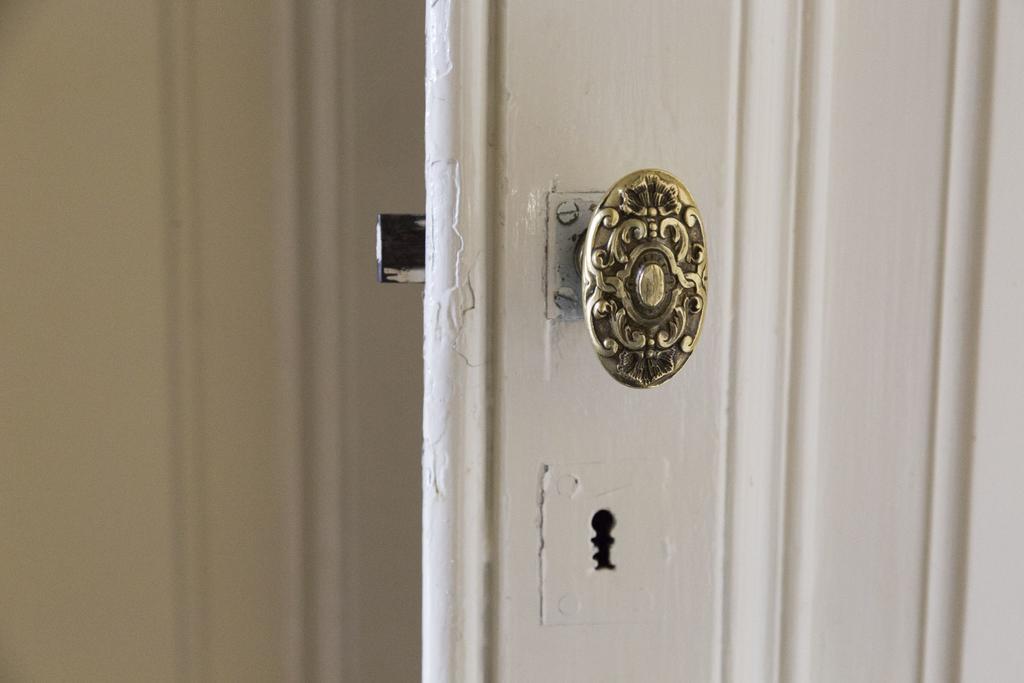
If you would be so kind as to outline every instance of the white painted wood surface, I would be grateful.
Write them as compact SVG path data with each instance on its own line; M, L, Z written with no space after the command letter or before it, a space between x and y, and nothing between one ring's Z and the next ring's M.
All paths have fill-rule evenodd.
M980 174L988 181L979 185L977 242L973 250L981 260L981 279L976 294L978 326L974 408L972 476L970 480L966 548L966 587L964 596L962 674L963 681L1008 680L1019 678L1024 668L1024 652L1020 637L1024 630L1024 552L1020 533L1024 519L1024 431L1019 414L1024 403L1024 317L1024 278L1019 259L1024 250L1024 215L1018 189L1024 174L1024 135L1019 118L1024 108L1024 4L1001 0L988 20L994 29L991 43L990 108L987 155Z
M1016 540L1024 448L1013 416L1022 404L1020 214L1012 186L1021 176L1021 47L1024 19L1019 3L961 0L847 3L830 0L610 3L470 3L428 2L427 151L429 253L426 326L424 598L425 680L880 681L1012 680L1017 676L1024 589ZM664 167L682 176L703 210L709 239L709 306L701 344L682 374L661 388L637 393L612 383L592 356L584 325L544 319L545 194L552 189L593 190L642 165ZM544 624L545 552L580 540L544 527L545 472L621 465L635 458L659 458L667 471L662 486L617 492L622 510L662 510L663 524L639 530L619 548L660 540L665 571L649 574L661 611L656 622Z
M487 3L467 3L439 0L428 7L426 18L426 243L424 309L423 506L423 648L422 675L424 680L484 680L487 668L487 597L490 517L487 506L491 460L489 456L488 345L487 319L490 271L490 231L466 227L488 224L492 177L488 170L491 155L486 135L490 105L488 58L491 17Z

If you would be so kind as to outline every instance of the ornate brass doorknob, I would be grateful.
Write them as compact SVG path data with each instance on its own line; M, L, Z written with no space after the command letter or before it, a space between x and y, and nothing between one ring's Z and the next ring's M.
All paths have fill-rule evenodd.
M618 381L631 387L644 388L660 385L678 372L691 355L700 335L706 302L707 254L703 221L693 199L681 181L665 171L646 169L633 172L613 184L591 218L582 252L582 286L584 314L595 351L606 370Z

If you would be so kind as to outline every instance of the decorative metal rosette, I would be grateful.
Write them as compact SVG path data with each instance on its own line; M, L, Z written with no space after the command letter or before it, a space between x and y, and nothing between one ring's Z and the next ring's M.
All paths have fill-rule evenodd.
M614 184L591 218L582 255L584 314L594 347L606 370L619 382L636 388L657 386L676 374L692 353L700 334L706 300L707 256L703 223L692 197L680 180L665 171L646 169L629 174Z

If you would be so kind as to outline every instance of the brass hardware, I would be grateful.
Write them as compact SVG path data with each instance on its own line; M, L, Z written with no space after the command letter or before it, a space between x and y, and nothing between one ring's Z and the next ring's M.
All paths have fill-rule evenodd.
M707 259L704 225L694 200L682 182L665 171L646 169L633 172L614 183L591 217L583 249L582 287L585 317L594 348L604 367L616 380L631 387L646 388L661 384L678 372L691 355L700 335L706 299Z

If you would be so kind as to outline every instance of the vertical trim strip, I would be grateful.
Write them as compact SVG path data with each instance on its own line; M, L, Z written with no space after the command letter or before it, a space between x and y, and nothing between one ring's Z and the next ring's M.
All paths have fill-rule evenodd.
M974 420L983 250L979 230L984 231L995 38L994 5L976 0L960 0L954 14L955 53L950 66L950 112L947 135L946 201L941 251L940 297L937 303L937 346L932 417L932 447L927 536L923 553L924 577L920 653L920 681L959 680L962 651L963 619L973 424Z
M310 664L319 679L341 680L345 660L357 665L358 653L345 649L342 628L342 604L348 558L343 555L341 539L351 538L344 527L342 493L348 484L342 466L347 431L341 417L349 414L342 390L342 361L338 348L352 349L344 343L342 313L351 308L344 305L347 288L343 287L338 236L340 192L349 185L339 164L339 91L338 18L335 3L326 0L309 3L303 12L302 84L309 94L300 110L304 117L301 134L303 169L303 263L307 278L306 311L303 327L305 337L304 378L307 395L306 422L307 491L312 499L308 511L311 562L306 574L311 576L310 623L307 641L313 649ZM360 615L350 609L344 617L358 625Z
M792 264L792 341L790 357L791 380L787 429L788 459L786 467L786 509L783 599L778 677L783 680L812 681L812 638L817 544L815 518L819 416L823 349L825 344L824 305L826 298L827 218L830 181L829 177L835 0L823 0L804 5L801 59L800 129L805 132L799 146Z
M741 2L734 39L737 43L736 141L734 147L734 249L732 306L733 331L730 346L729 402L725 548L721 679L773 681L777 668L778 618L784 501L785 438L788 330L778 322L788 318L793 208L797 151L798 73L800 42L799 1L773 3Z
M173 490L176 628L178 677L182 680L205 680L208 673L208 633L205 518L206 490L203 416L201 314L199 295L203 289L199 252L199 226L195 140L195 14L192 2L160 4L161 77L164 114L162 138L167 250L168 359L170 395L170 468Z
M494 501L494 494L502 481L504 461L498 453L503 406L496 385L496 378L501 377L502 337L490 312L499 310L498 286L486 289L485 316L487 331L486 357L490 360L490 369L484 378L489 407L486 440L485 504L487 508L487 546L485 550L488 570L484 591L490 601L485 618L486 635L483 650L485 681L501 681L501 668L503 643L496 596L501 593L503 560L493 542L501 537L501 511ZM506 92L505 55L508 48L505 25L508 8L506 0L493 0L488 17L489 42L487 46L489 90L485 98L488 104L485 135L488 142L486 149L494 152L487 155L486 205L491 207L491 218L485 224L503 227L508 223L502 193L501 175L497 170L507 168L504 98ZM487 265L489 282L502 283L501 259L495 255L503 246L500 240L505 230L499 229L489 236L486 243L488 248Z
M298 105L297 63L298 19L294 1L276 4L275 22L278 48L273 61L274 117L276 121L274 168L275 263L274 304L277 320L280 365L277 379L280 390L276 433L284 476L283 565L284 579L282 644L284 673L288 681L309 680L305 655L307 601L305 576L307 544L305 522L305 462L303 456L302 314L300 276L300 260L301 254Z
M423 681L485 680L488 601L488 478L489 410L488 297L490 293L489 230L493 220L491 153L487 144L492 103L491 24L494 8L491 2L462 3L451 0L428 0L426 24L426 151L425 168L427 195L426 275L424 309L423 594Z
M733 587L733 574L737 565L732 554L736 525L733 504L735 487L731 478L734 469L734 434L736 419L733 406L736 381L735 325L723 325L723 331L726 362L720 377L724 398L721 403L721 422L723 434L717 475L716 508L715 588L712 651L712 683L722 683L730 674L729 658L737 640L731 633L735 620L732 615ZM744 82L746 52L744 46L746 31L747 12L744 0L734 0L731 4L729 35L730 43L729 133L725 153L726 175L731 181L727 186L722 219L723 243L730 244L728 270L730 276L724 279L722 299L728 303L728 320L735 320L740 275L738 269L740 248L738 239L740 144L743 108L745 99Z
M279 45L274 76L277 127L274 208L277 225L275 293L282 363L280 372L281 402L279 435L287 492L284 526L288 544L284 569L287 582L283 642L286 675L292 680L345 680L360 669L359 653L345 634L359 629L358 601L350 598L359 577L358 536L345 526L359 500L346 492L353 480L344 469L354 412L346 407L350 392L343 391L341 348L351 352L343 324L349 288L343 284L353 269L342 269L338 227L353 162L341 141L348 140L345 90L351 80L344 77L350 61L345 57L347 23L334 3L289 1L280 5L276 16Z

